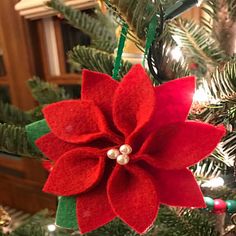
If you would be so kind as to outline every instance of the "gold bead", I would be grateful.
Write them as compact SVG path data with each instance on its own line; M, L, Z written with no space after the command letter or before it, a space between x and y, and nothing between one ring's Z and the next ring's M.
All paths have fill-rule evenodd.
M107 151L107 154L108 158L112 159L116 159L118 156L120 154L118 149L111 149Z
M117 158L117 163L121 165L125 165L129 163L129 159L130 160L128 155L126 155L122 154L124 155L119 155Z
M119 149L122 154L127 155L131 153L132 151L132 149L130 145L126 144L125 144L121 146L120 147Z

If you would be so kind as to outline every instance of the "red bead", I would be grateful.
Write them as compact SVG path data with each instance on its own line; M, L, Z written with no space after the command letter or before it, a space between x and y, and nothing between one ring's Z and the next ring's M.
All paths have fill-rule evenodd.
M192 70L197 70L198 68L198 64L194 63L190 63L192 64L189 64L189 69Z
M226 202L221 199L215 199L214 202L214 206L213 213L217 214L221 214L225 212L226 212L227 206Z

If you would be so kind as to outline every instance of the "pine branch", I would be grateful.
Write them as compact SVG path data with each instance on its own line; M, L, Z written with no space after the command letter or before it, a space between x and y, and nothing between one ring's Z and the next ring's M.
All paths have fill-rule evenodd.
M225 61L227 58L223 51L219 49L219 44L208 34L206 30L198 25L192 21L182 20L184 19L179 19L169 24L169 28L174 38L179 46L183 48L184 55L191 61L193 57L195 61L205 72L207 69L206 65L211 66L216 66Z
M59 87L55 84L50 83L43 81L36 77L35 77L32 79L28 80L28 85L34 98L42 105L46 104L50 104L59 101L64 100L69 98L64 89Z
M166 236L218 236L214 228L214 221L209 218L207 214L196 210L177 210L173 208L163 207L160 208L159 215L158 219L154 227L144 236L159 236L157 235ZM47 225L54 223L54 219L51 216L48 211L43 211L38 213L32 217L24 224L10 234L9 236L43 236L48 233L47 229ZM85 235L86 236L139 236L134 231L130 230L130 228L121 222L121 221L117 219L103 227ZM58 228L54 233L55 236L62 236L71 235L71 232ZM75 233L72 235L80 235L79 233Z
M23 126L27 124L32 123L34 120L31 114L27 112L22 111L18 108L12 105L5 103L4 104L1 100L0 102L0 123L5 123L19 125Z
M231 0L206 0L201 8L204 12L206 14L202 16L203 23L206 23L206 27L212 30L213 25L213 21L219 21L219 12L221 12L222 5L223 6L225 7L224 12L227 12L228 16L228 19L226 20L230 20L230 19L234 21L236 20L236 2Z
M236 200L236 192L235 188L224 186L222 187L210 189L203 189L203 192L204 196L209 196L214 199L220 199L218 198L225 200Z
M10 234L10 236L43 236L47 235L47 225L49 224L53 224L53 218L51 218L47 209L36 214L31 217L24 223Z
M231 101L234 102L236 101L236 82L235 78L236 72L236 61L234 58L233 60L226 63L224 67L217 67L215 71L211 74L211 78L210 81L205 80L204 83L204 88L208 94L212 95L214 99L219 100L223 102Z
M225 165L229 167L233 167L234 165L236 153L236 132L234 131L229 133L228 133L219 144L216 149L214 153L210 156L217 158L220 161L224 163Z
M216 231L215 232L214 222L210 221L208 216L204 214L205 213L197 210L190 210L186 209L181 211L176 211L176 209L172 208L165 207L161 207L159 211L159 215L157 223L159 230L157 235L168 236L173 236L171 235L180 236L216 236L218 235Z
M193 120L200 120L204 122L213 124L214 125L224 124L224 125L230 133L231 132L236 129L236 118L235 120L236 114L236 107L234 102L228 101L224 102L220 102L220 100L216 100L217 104L202 106L202 108L200 108L198 112L192 113L191 112L190 118Z
M223 163L217 159L212 157L210 157L200 162L196 165L192 167L191 168L192 171L196 179L198 180L199 184L201 184L209 180L220 176L226 171L226 167L224 163Z
M236 38L235 34L236 28L236 2L231 0L207 0L203 6L202 9L203 10L205 14L203 14L202 19L203 25L207 31L213 35L215 39L219 42L220 48L225 51L227 55L231 56L234 54L235 50L235 42Z
M3 152L16 155L30 157L34 157L39 156L35 153L37 152L32 148L27 139L27 135L25 129L22 127L6 124L0 124L0 151Z
M78 10L75 10L68 6L64 5L62 1L58 0L52 0L46 4L50 7L51 7L62 14L68 21L72 26L83 31L85 33L91 37L92 41L92 46L103 51L107 52L112 53L116 47L117 43L116 42L116 36L114 30L112 30L101 23L95 18L94 18L87 14Z
M143 46L145 44L147 28L153 16L156 14L158 15L160 4L155 1L149 0L138 0L140 1L134 0L107 0L105 1L111 10L112 9L114 12L114 16L115 14L118 19L118 17L124 21L129 25L131 36L133 33L136 37L136 40L138 40L139 45Z
M113 55L94 49L85 47L86 46L76 46L73 50L68 53L69 59L72 63L79 65L81 65L83 69L84 68L94 71L102 72L111 75L114 67L114 61L115 59ZM122 61L122 62L119 74L119 78L121 78L128 72L132 65L130 62L126 61Z
M203 3L205 4L202 4L201 9L204 13L201 17L201 21L204 27L208 33L212 34L213 32L213 21L216 20L217 20L217 18L216 16L219 9L219 6L217 1L213 0L207 0Z
M227 3L230 15L230 16L232 19L232 20L236 21L236 2L231 0L226 0L226 4Z
M235 132L231 132L219 143L215 150L210 156L191 168L193 172L195 177L202 183L203 183L208 180L214 178L224 175L229 175L234 165L235 160L236 148L236 134Z
M28 112L33 118L34 119L33 122L29 122L32 123L36 121L41 120L44 118L42 111L43 105L40 105L36 107L28 111Z
M233 156L235 156L236 152L236 131L232 131L234 132L231 132L224 138L223 143L223 150L226 151L227 151L228 155L232 157Z

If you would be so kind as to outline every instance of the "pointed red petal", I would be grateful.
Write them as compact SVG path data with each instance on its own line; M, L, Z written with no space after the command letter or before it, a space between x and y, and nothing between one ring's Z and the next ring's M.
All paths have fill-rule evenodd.
M80 232L84 234L94 230L106 224L115 218L115 215L112 209L108 200L106 188L108 176L104 176L103 180L95 187L89 191L85 193L81 194L77 197L77 217L80 230Z
M43 168L49 172L51 172L53 168L53 163L51 161L47 160L43 160L42 163Z
M68 151L77 147L78 147L78 145L66 142L59 139L52 133L49 133L45 135L36 140L35 144L43 153L46 157L53 161L59 160L58 159L58 158Z
M103 174L105 162L105 159L101 155L99 150L90 148L78 148L70 151L64 154L56 163L53 169L48 178L43 190L46 192L61 196L69 196L78 194L90 189L92 187L99 181Z
M195 77L185 77L187 78L177 79L159 86L155 87L156 101L156 107L151 126L152 126L152 130L157 129L170 123L185 121L188 115L189 111L191 107L193 97L195 90Z
M144 68L140 65L134 65L131 69L125 77L124 77L117 90L114 98L114 102L113 113L114 121L119 130L126 135L126 137L142 128L149 120L153 111L155 97L154 96L154 90L151 81L146 73Z
M97 72L93 72L88 70L83 70L82 91L82 100L92 100L101 110L109 122L109 124L113 124L112 111L112 103L115 92L119 84L118 82L113 79L109 75Z
M168 171L168 170L155 169L155 171L152 171L152 174L155 179L156 186L160 195L160 202L168 205L182 207L186 207L205 208L206 206L203 197L202 193L195 179L190 170L185 169L179 170L172 170Z
M204 123L189 121L187 122L171 124L161 129L153 134L149 137L141 148L140 153L145 154L156 157L156 163L153 163L156 167L164 169L182 169L195 164L209 155L213 152L217 145L225 134L225 130L223 126L217 127Z
M157 216L159 205L159 198L153 182L150 178L148 174L140 168L134 166L130 166L128 170L122 166L120 167L116 167L111 176L108 183L108 197L114 211L117 215L120 218L138 233L145 233L152 225Z
M92 101L68 100L59 102L49 105L43 109L43 112L47 122L52 132L59 138L67 142L76 143L85 142L90 141L102 136L102 134L107 133L107 125L104 117L98 107L94 105Z

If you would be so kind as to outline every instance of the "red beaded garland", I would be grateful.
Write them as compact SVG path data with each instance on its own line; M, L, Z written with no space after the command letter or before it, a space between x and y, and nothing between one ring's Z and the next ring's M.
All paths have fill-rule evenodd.
M221 214L225 212L226 212L227 206L226 202L221 199L215 199L214 202L214 206L213 213L217 214Z

